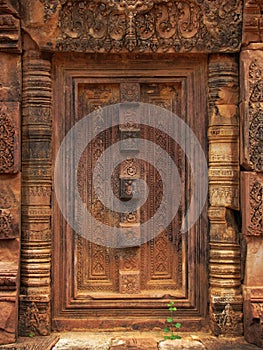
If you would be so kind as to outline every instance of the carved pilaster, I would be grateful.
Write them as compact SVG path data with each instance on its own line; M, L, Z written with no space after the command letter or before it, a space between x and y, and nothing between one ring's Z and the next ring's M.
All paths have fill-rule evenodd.
M23 147L22 162L23 177L22 182L22 229L21 262L20 329L21 334L27 335L31 332L42 335L47 335L50 331L50 293L51 247L51 81L50 72L51 66L49 61L41 59L38 54L29 52L24 58L23 65L23 77L22 140Z
M234 213L239 210L239 154L238 101L239 97L238 80L238 66L236 57L229 55L212 55L209 62L209 127L208 131L209 147L209 191L210 207L209 211L210 227L210 310L211 328L215 334L242 334L242 311L241 278L239 232Z
M18 10L18 1L1 0L0 3L0 344L5 344L15 342L17 334L18 324L18 311L20 244L20 213L21 191L20 156L20 115L21 81L21 49L20 20Z
M247 249L244 288L244 330L245 336L248 341L263 346L263 325L261 309L263 298L263 280L262 269L263 247L263 148L263 61L262 43L261 50L245 50L241 53L240 62L241 96L241 106L240 110L242 123L241 136L241 163L246 171L242 172L242 185L241 189L242 197L242 231L246 241ZM258 1L251 1L246 4L245 14L248 15L247 10L249 5L253 12L258 11L258 15L254 19L258 24L262 22L262 4ZM262 27L258 26L257 31L253 31L255 37L251 37L251 30L247 34L251 41L263 41L258 36L262 31Z

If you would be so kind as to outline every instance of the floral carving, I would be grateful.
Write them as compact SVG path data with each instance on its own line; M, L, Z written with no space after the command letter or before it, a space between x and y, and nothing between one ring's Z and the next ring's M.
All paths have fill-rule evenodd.
M254 114L251 121L249 128L249 136L250 156L250 161L253 163L257 170L262 171L263 169L263 110L260 110Z
M81 0L73 1L60 0L59 24L60 30L60 35L57 42L57 48L62 51L71 50L87 52L92 51L113 51L117 52L121 50L132 51L182 51L187 52L193 50L216 51L222 47L226 47L233 51L238 49L240 43L241 23L241 1L237 0L230 3L226 1L191 0L183 1L159 0L124 0L120 1L108 0L98 0L90 2ZM56 10L57 0L50 3L45 0L41 0L45 5L45 16L50 17L52 12ZM215 26L219 29L214 31Z
M2 108L0 111L0 173L4 173L9 172L10 168L14 167L14 158L15 136L15 129L13 124L10 118Z
M0 238L5 238L9 237L12 233L13 216L12 215L9 211L5 210L0 210Z
M251 214L251 224L256 231L258 231L263 232L263 188L262 184L258 181L255 181L250 191L250 206L252 211Z
M263 66L257 61L259 60L253 59L249 67L249 80L250 94L249 115L250 119L249 128L249 156L251 164L254 166L255 170L259 171L263 171L263 111L262 107L263 97L263 82L262 78Z

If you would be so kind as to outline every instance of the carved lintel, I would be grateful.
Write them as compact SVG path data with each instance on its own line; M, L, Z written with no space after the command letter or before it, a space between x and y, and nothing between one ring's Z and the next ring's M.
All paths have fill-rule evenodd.
M187 52L192 51L203 51L208 52L219 50L223 47L232 52L239 48L241 29L241 2L237 1L231 6L224 3L212 3L208 1L194 1L170 2L166 0L136 1L118 1L120 2L101 0L86 5L79 0L74 2L64 1L59 12L59 24L60 32L56 42L56 49L63 51L81 51L88 52L92 51L103 52L113 51L117 52L124 51L156 52L177 51ZM224 32L224 40L216 33ZM51 11L45 7L46 13L52 16ZM218 32L214 31L215 26L219 28ZM46 4L46 0L40 0ZM85 21L88 16L89 22ZM96 26L95 22L101 24Z
M250 172L243 172L241 177L242 181L242 218L243 216L242 225L242 231L245 236L263 236L263 174L258 174Z

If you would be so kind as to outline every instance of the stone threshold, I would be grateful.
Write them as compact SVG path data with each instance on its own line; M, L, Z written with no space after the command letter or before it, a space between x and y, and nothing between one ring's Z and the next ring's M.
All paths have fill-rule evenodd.
M230 337L215 337L207 333L180 333L182 340L163 340L163 332L149 332L69 332L57 334L55 333L47 337L19 338L17 343L4 346L0 346L0 350L6 349L7 350L15 349L24 350L174 350L178 349L207 350L254 350L261 349L256 346L246 342L243 337L234 338Z

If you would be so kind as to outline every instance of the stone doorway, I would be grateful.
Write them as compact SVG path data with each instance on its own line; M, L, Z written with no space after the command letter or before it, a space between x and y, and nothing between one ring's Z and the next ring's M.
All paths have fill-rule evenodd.
M92 184L92 175L97 162L102 153L110 146L121 139L131 140L136 137L151 141L163 148L173 159L180 171L181 183L181 203L177 214L170 225L153 239L136 247L116 248L105 247L102 239L102 244L95 244L75 233L63 218L54 195L53 208L54 212L53 223L54 240L53 273L53 326L55 330L78 328L114 329L120 327L135 329L161 327L167 315L167 302L173 299L182 310L177 316L194 329L200 329L207 324L207 249L208 235L205 207L196 224L185 234L180 233L183 217L189 206L192 190L191 170L182 149L166 134L151 127L129 125L129 115L133 110L123 113L120 109L119 114L120 126L104 132L94 139L81 156L77 181L82 199L93 216L109 225L113 224L129 230L128 234L138 237L142 223L148 220L157 210L162 200L163 190L160 175L150 164L140 160L140 151L134 143L127 143L122 151L125 155L125 159L113 173L113 190L116 196L123 200L130 199L126 184L138 177L144 178L149 188L148 200L140 209L130 213L119 215L104 208L97 196ZM160 106L177 114L192 128L206 153L207 104L206 97L202 92L207 85L207 55L163 58L161 63L152 56L130 57L102 56L96 60L90 55L68 59L66 55L56 55L53 59L55 81L53 136L55 149L54 158L64 137L72 126L87 115L106 106L126 101L131 102L142 102ZM170 178L169 189L170 196L175 196L177 191ZM87 229L95 234L96 226L87 225ZM101 121L99 116L93 127L96 129ZM155 152L155 160L161 161L161 155ZM105 190L101 179L99 191ZM168 214L164 210L161 214L163 218ZM74 172L73 168L69 173L70 178ZM101 164L101 173L106 171Z

